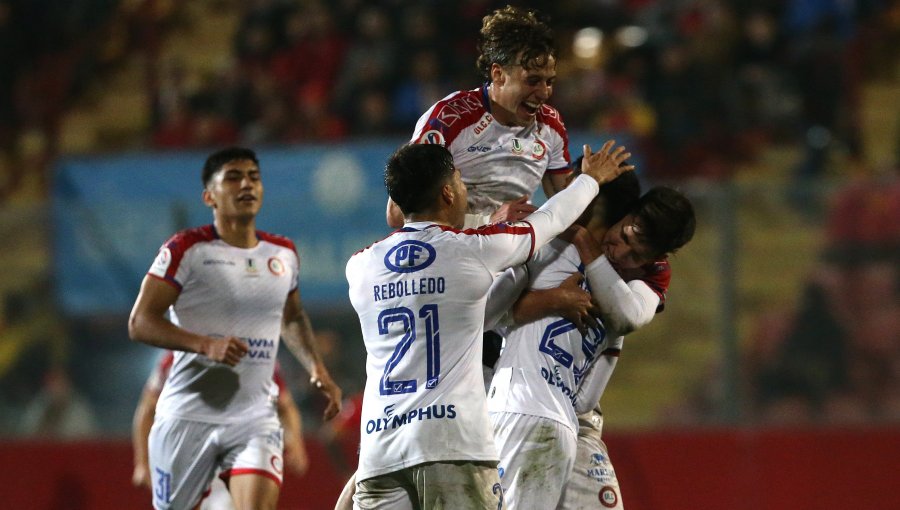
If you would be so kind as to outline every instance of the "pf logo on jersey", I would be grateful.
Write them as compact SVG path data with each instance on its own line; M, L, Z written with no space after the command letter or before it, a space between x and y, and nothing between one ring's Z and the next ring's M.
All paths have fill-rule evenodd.
M385 265L389 270L399 273L410 273L419 271L426 268L432 264L436 257L436 252L434 248L428 244L417 240L409 240L399 243L394 247L385 255L384 260Z

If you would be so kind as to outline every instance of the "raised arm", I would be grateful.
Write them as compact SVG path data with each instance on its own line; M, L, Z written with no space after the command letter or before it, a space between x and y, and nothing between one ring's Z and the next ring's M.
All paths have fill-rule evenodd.
M168 309L177 300L179 293L178 289L158 278L147 274L142 283L141 288L130 315L128 325L129 336L132 340L167 349L200 353L215 361L235 366L249 350L246 343L235 337L215 338L190 332L173 324L165 316Z
M314 336L310 321L302 305L298 290L294 289L288 296L284 309L282 328L282 338L286 346L310 374L310 384L320 390L329 401L323 416L327 420L332 418L340 412L342 394L340 389L333 381L314 344Z
M602 253L600 243L586 230L581 228L572 239L578 250L580 258L585 265L585 272L591 287L593 297L597 304L600 316L605 326L620 335L624 335L636 330L652 321L660 301L659 296L644 282L640 280L624 281Z

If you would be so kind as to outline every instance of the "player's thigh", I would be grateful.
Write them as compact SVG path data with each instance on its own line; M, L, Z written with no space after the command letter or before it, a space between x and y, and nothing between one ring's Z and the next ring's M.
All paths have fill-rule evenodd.
M148 438L148 452L153 488L153 506L158 510L192 508L200 502L203 492L208 488L216 470L216 461L218 454L218 446L215 440L216 425L172 418L156 417Z
M514 413L492 413L491 417L497 444L501 459L499 469L506 507L513 510L519 508L555 508L559 502L562 494L562 488L572 469L576 452L576 433L557 421L539 417Z
M564 490L562 502L559 508L567 510L579 510L585 508L598 508L623 510L624 506L618 481L606 446L600 436L600 431L590 430L585 434L584 430L579 436L575 465Z
M420 508L431 510L473 509L498 510L503 508L503 492L496 467L490 462L437 462L422 464L408 469L415 488Z
M222 478L228 481L229 490L237 510L263 510L276 508L283 476L283 431L277 417L271 416L228 426L223 434L223 440L226 453L222 465Z
M352 497L354 510L419 510L414 493L415 489L403 472L395 472L355 482L355 491Z

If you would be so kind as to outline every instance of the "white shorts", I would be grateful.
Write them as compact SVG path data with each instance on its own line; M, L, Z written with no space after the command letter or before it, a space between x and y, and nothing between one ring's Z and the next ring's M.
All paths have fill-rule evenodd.
M150 468L153 485L153 505L156 510L189 509L197 505L216 473L227 482L232 475L253 474L269 477L280 486L282 481L283 463L283 430L277 417L273 411L272 415L240 423L224 425L157 416L148 438Z
M507 509L551 509L556 507L560 500L564 484L572 470L575 458L577 440L575 432L558 421L546 418L515 413L498 412L490 414L496 443L500 456L499 470Z
M601 438L603 419L599 412L591 410L587 424L580 425L577 443L577 453L574 467L564 490L560 509L569 510L581 510L587 508L594 508L624 510L619 484L605 444Z
M468 509L475 510L500 510L503 506L503 493L496 468L492 462L461 462L433 462L421 464L383 475L356 482L356 491L353 497L353 510L361 510Z

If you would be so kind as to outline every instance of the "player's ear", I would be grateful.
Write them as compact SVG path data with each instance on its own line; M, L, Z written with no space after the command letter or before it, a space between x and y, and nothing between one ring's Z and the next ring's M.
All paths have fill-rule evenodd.
M202 199L205 205L211 208L215 209L217 206L214 199L212 195L208 189L204 189L202 192Z
M491 81L499 85L503 85L505 81L505 75L503 67L497 63L492 63L490 71Z
M457 197L452 185L453 184L448 183L443 185L441 192L441 196L443 201L448 205L452 205Z

